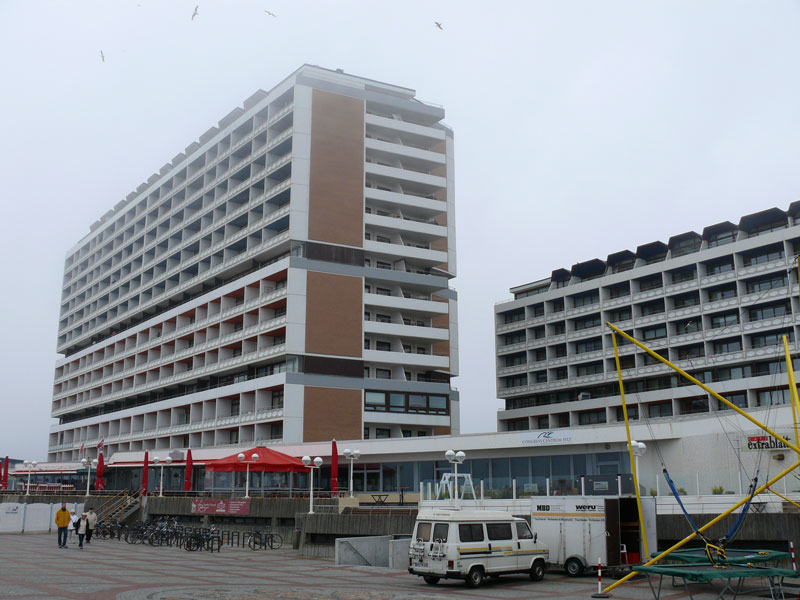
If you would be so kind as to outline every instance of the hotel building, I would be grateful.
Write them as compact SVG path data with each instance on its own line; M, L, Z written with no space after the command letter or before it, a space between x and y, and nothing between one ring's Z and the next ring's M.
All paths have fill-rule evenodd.
M791 424L782 337L788 335L791 351L795 353L800 315L796 258L800 251L800 201L783 210L775 208L744 217L737 224L726 222L672 237L667 243L658 241L552 272L547 278L510 289L515 298L495 307L497 375L497 394L506 404L498 414L498 431L594 427L623 421L611 333L605 323L611 322L760 419L776 424ZM678 438L690 429L699 435L714 428L717 417L733 411L633 345L617 335L624 384L631 417L640 423L671 424L665 437Z
M75 461L83 446L91 457L102 439L106 456L119 452L314 442L459 433L459 399L449 382L457 373L457 297L449 283L455 276L453 132L443 123L443 108L417 100L414 90L306 65L267 92L258 91L106 213L66 255L57 345L52 414L59 422L49 432L48 461Z

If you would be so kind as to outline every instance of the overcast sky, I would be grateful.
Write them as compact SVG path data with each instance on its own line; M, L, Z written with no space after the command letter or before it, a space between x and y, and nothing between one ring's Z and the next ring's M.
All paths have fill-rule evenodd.
M0 0L0 172L2 209L0 244L2 343L0 410L0 454L42 460L46 453L63 263L66 251L88 232L89 225L260 87L267 90L305 62L416 89L419 98L445 106L447 123L455 130L456 204L459 309L461 421L463 432L495 430L496 412L493 304L510 296L507 288L547 276L554 269L720 222L775 206L785 208L800 197L800 2L587 1L509 2L424 1L316 2L277 0L201 1L196 19L190 20L197 1L116 0L103 2Z

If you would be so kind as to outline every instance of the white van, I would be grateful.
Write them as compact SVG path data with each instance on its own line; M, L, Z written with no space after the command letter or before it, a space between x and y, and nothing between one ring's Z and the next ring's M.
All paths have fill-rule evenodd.
M452 578L465 579L469 587L481 586L485 577L514 573L528 573L533 581L542 580L549 555L548 549L537 542L537 534L533 533L524 519L511 516L507 513L476 510L421 510L418 514L409 551L409 573L422 576L426 583L434 585L442 578Z

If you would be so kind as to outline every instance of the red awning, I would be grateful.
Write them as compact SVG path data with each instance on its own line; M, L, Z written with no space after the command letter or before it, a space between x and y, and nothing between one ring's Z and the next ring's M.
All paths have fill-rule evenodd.
M282 472L308 472L308 468L297 458L263 447L256 447L243 452L245 459L240 461L237 454L219 459L206 462L206 472L215 472L246 471L249 463L249 471ZM253 454L258 454L258 460L253 460Z

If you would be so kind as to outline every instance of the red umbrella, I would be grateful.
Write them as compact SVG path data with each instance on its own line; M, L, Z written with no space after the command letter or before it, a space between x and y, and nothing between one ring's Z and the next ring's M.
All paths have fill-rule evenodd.
M187 450L186 463L185 478L184 487L184 491L191 491L192 485L192 471L193 465L191 448Z
M105 489L104 472L105 472L104 461L102 452L99 453L97 468L96 467L96 472L95 491L101 491Z
M331 489L332 497L336 497L338 494L338 451L337 444L335 439L333 439L332 444L331 474Z
M301 460L277 451L263 447L256 447L243 452L246 461L240 461L237 454L211 461L206 462L206 472L243 472L247 471L254 472L309 472L309 468L304 466ZM258 454L258 460L253 460L253 454Z
M145 451L143 463L142 488L143 495L147 495L148 491L148 476L149 460L149 456L148 451Z
M9 461L8 456L5 456L4 467L2 470L2 477L0 481L0 489L6 490L8 486Z

